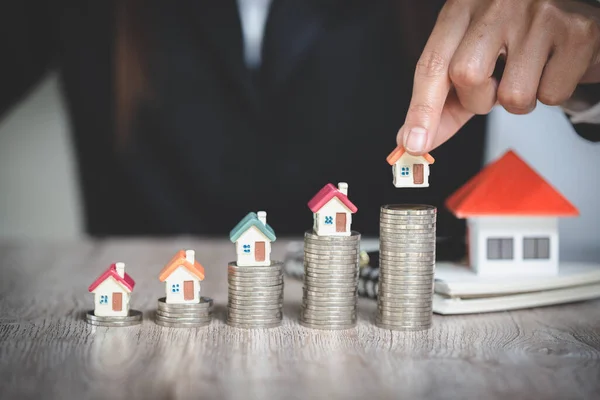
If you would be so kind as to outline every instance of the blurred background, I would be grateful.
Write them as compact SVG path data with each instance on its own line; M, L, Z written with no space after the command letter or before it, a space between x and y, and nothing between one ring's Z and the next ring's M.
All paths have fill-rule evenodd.
M77 181L77 170L64 103L55 72L50 73L29 96L12 109L0 122L0 234L3 238L72 239L86 236L82 215L82 200ZM496 158L509 148L513 148L579 208L582 217L560 219L561 253L565 259L591 261L600 259L600 144L589 142L577 136L561 109L539 105L532 114L524 116L511 115L500 108L494 110L488 122L488 139L485 152L487 160ZM432 168L432 177L435 182L435 164Z
M384 158L395 146L395 134L402 123L410 94L413 67L435 19L437 7L405 1L350 2L339 8L339 2L297 2L282 0L270 12L268 0L226 1L223 6L180 3L126 1L116 4L133 4L133 8L120 14L106 3L83 2L60 9L60 30L49 14L15 4L14 29L32 30L19 36L14 58L7 57L5 79L16 81L8 106L0 115L0 238L68 240L91 235L196 234L225 235L245 213L265 207L278 234L299 236L312 220L305 203L327 182L349 181L350 198L360 207L355 222L367 237L377 235L378 206L390 202L422 202L441 206L443 199L476 173L482 161L488 162L512 147L580 209L581 217L560 220L561 255L565 260L600 261L600 145L579 137L561 109L541 105L529 116L515 116L496 108L487 120L476 118L458 135L433 153L437 160L431 170L431 189L403 190L392 188L392 173ZM145 70L153 83L154 97L131 108L137 117L131 119L131 144L116 151L112 119L113 96L132 95L141 81L138 69L126 80L119 74L135 56L140 44L118 47L145 30L153 35ZM444 235L464 236L464 225L443 212L438 224ZM108 51L117 14L117 95L109 90L114 65ZM20 77L38 63L42 76ZM40 55L59 53L59 68ZM32 11L37 11L34 24L22 24L31 19ZM390 17L399 10L405 22ZM215 215L216 208L229 211Z

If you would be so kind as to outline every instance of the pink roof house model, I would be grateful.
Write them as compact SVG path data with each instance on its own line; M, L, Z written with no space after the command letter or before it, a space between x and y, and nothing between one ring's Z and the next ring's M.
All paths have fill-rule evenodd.
M313 229L314 233L320 236L351 236L351 230L352 214L356 213L358 209L348 198L348 183L340 182L337 188L331 183L326 185L309 201L308 206L313 213L314 222Z
M129 312L129 308L130 296L135 284L134 280L124 271L125 264L121 262L113 264L99 277L90 285L88 290L95 295L95 302L94 315L99 316L127 316Z

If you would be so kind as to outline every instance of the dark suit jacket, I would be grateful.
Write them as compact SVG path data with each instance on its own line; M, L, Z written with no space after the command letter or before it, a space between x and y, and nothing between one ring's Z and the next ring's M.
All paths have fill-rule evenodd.
M299 235L313 224L307 202L325 183L349 182L349 196L359 209L352 226L366 235L377 235L379 206L388 203L427 203L440 207L438 229L439 235L462 237L465 225L443 209L443 200L481 168L485 118L474 118L456 137L432 153L437 162L431 167L431 188L402 190L392 187L392 171L384 159L395 146L396 131L402 125L410 98L414 65L434 22L440 3L391 0L275 0L266 28L261 70L251 72L244 67L242 34L235 0L210 0L146 1L133 14L145 32L144 65L153 94L136 102L130 133L123 148L117 145L115 129L115 1L64 0L55 2L27 1L3 4L2 45L0 112L22 95L49 68L59 68L70 113L85 204L86 227L91 235L128 234L225 234L249 211L267 210L269 221L279 235Z

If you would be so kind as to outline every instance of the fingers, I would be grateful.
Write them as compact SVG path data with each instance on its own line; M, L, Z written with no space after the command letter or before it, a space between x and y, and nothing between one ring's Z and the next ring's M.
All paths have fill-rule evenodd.
M451 87L448 71L449 65L453 55L460 43L468 26L470 15L461 7L445 7L442 11L417 65L415 73L412 97L404 126L398 134L398 138L410 154L421 155L431 148L437 133L445 102Z
M591 27L584 23L580 24L557 45L553 55L550 58L544 70L540 83L537 94L538 99L544 104L553 106L562 104L571 97L577 86L585 75L594 60L596 49L588 44L592 42L584 39L593 32L587 30Z
M448 96L440 121L438 131L430 147L427 151L431 151L445 142L457 133L459 129L471 119L474 115L474 113L464 107L459 99L456 90L451 90Z
M466 33L451 62L449 72L451 80L456 90L457 96L464 108L475 114L483 115L489 113L495 104L498 82L493 76L495 66L499 56L503 51L506 37L502 31L501 21L497 20L492 22L482 21L471 28Z

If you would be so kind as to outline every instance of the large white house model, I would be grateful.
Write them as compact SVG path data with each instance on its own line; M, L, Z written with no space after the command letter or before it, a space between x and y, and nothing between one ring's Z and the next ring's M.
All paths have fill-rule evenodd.
M316 235L323 236L351 236L351 230L352 214L357 213L357 207L348 199L348 183L340 182L337 188L331 183L326 185L309 201L308 206L313 213L313 230Z
M230 233L230 241L236 245L237 261L237 266L267 266L271 264L270 253L271 255L271 243L275 241L276 237L274 231L267 223L267 214L262 210L257 213L251 212L244 217L233 229Z
M446 206L457 218L467 218L467 238L469 263L478 275L508 276L519 275L554 275L558 273L559 261L559 248L558 217L578 216L578 210L564 197L518 156L514 151L510 150L497 160L490 164L447 199Z
M162 270L159 276L159 280L165 283L166 297L165 302L171 304L199 303L201 287L200 282L204 280L205 274L203 266L195 260L195 250L182 250L176 253L176 254Z
M95 299L94 316L112 316L123 317L128 316L129 310L130 296L135 284L134 280L124 271L125 264L121 262L113 264L99 277L91 284L88 290L94 294Z
M435 160L429 153L421 156L414 156L406 152L402 146L398 146L393 152L389 154L386 160L392 166L393 174L393 183L395 187L429 187L429 180L430 164L433 164Z

